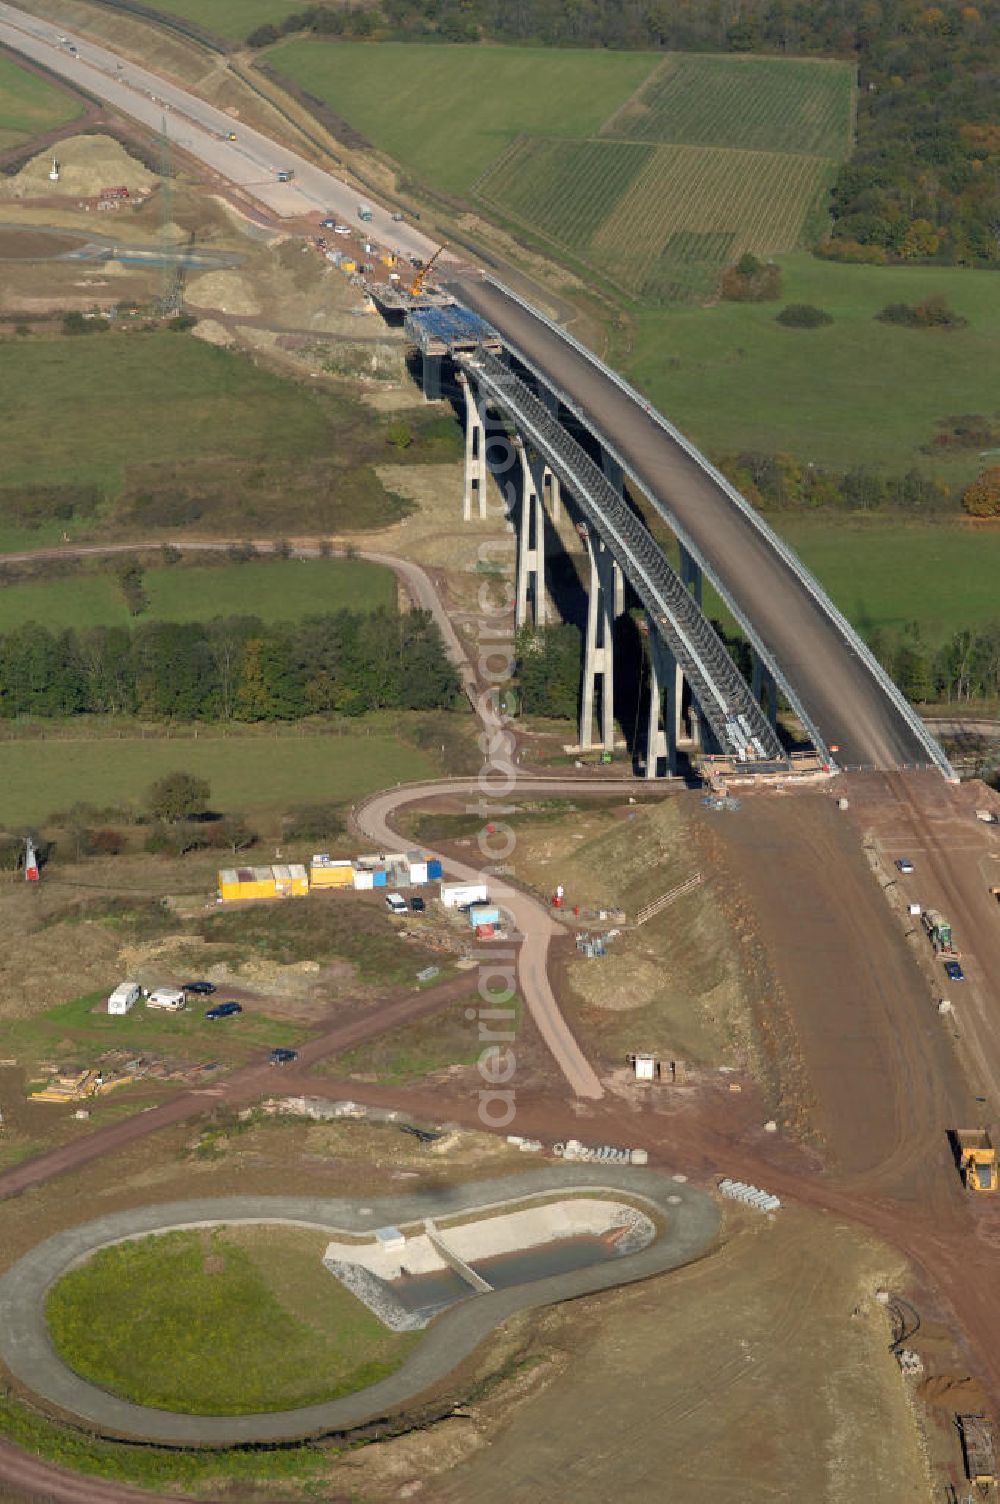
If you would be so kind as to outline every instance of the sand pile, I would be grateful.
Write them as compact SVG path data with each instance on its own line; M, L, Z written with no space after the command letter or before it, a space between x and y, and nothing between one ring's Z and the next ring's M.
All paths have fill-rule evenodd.
M150 192L157 184L158 178L124 150L122 146L110 137L90 135L64 138L54 148L33 158L12 178L0 178L0 198L11 199L46 196L59 196L71 199L97 196L103 188L125 185L132 196ZM53 155L58 159L60 177L57 183L49 178Z

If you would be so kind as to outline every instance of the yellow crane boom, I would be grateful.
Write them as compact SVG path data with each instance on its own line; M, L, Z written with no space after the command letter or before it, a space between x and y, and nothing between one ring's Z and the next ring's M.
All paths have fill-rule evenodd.
M425 280L437 260L447 248L443 245L438 248L427 262L418 272L408 290L411 297L417 297L422 293Z

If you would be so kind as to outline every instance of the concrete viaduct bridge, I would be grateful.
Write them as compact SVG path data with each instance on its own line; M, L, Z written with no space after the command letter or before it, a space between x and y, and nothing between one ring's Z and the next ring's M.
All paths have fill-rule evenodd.
M821 762L833 767L889 770L933 766L954 777L944 753L858 635L791 551L703 455L621 378L553 322L493 278L455 273L444 283L458 307L411 311L406 326L422 353L425 392L439 396L442 364L451 362L466 405L465 521L486 515L491 423L513 431L520 485L507 488L508 514L517 539L516 623L542 625L546 618L546 538L567 506L590 560L579 745L592 746L595 703L598 699L600 745L613 746L614 625L624 609L624 580L644 607L649 663L645 766L647 778L674 771L686 728L682 708L690 700L689 742L760 772L785 770L790 763L775 731L778 687L800 720ZM702 578L710 580L751 647L752 675L748 684L701 610ZM624 497L624 480L645 496L678 542L679 573Z

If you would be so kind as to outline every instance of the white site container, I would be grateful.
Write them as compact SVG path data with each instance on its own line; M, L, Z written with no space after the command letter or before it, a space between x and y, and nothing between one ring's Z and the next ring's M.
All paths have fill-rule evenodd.
M139 984L135 982L125 982L118 985L108 999L107 1010L109 1014L122 1015L128 1013L138 1000L141 994L141 990Z
M488 901L488 887L484 884L448 884L442 883L440 889L440 899L445 908L454 908L460 905L466 905L484 903Z
M373 871L356 868L354 872L353 885L356 890L372 890L374 886L374 875Z

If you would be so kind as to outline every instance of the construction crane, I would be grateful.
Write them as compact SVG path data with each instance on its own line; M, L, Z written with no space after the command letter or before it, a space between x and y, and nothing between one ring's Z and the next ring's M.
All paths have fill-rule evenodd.
M445 245L441 245L422 268L418 272L408 290L410 297L419 297L423 290L424 284L434 264L446 249Z

